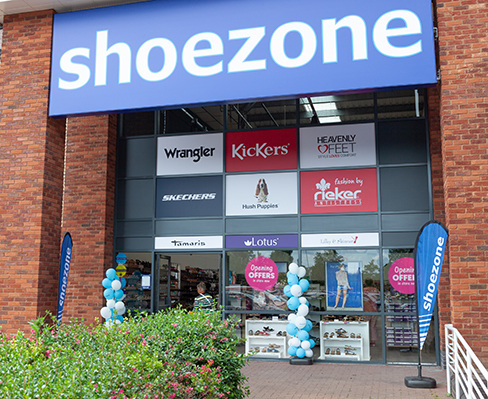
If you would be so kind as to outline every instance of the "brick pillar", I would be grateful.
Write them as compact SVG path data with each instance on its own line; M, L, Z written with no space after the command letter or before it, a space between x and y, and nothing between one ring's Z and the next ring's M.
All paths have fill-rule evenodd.
M486 41L488 32L486 0L437 0L437 15L439 31L439 48L441 75L440 121L443 161L446 222L450 232L449 245L450 266L449 273L451 287L450 294L450 307L452 324L459 330L480 359L488 366L488 321L486 317L488 306L488 235L488 91L488 47Z
M66 147L66 167L63 221L63 231L69 231L73 240L73 253L68 284L64 318L81 317L88 323L93 322L95 317L100 317L100 308L104 306L103 289L101 284L106 269L113 266L113 246L116 140L116 116L98 116L69 118L67 122Z
M3 332L12 333L19 329L30 330L28 321L45 314L46 309L56 313L56 299L59 263L64 143L64 120L55 120L47 117L53 14L52 10L5 16L0 71L0 222L0 327Z

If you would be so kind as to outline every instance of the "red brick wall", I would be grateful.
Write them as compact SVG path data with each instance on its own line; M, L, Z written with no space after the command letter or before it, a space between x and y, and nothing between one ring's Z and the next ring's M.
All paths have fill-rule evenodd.
M113 247L116 139L116 116L102 116L69 118L67 122L67 137L66 170L63 221L63 231L69 231L73 240L73 253L68 284L64 317L83 317L87 323L93 322L95 317L100 317L100 308L104 306L103 289L101 283L104 277L105 270L113 265Z
M437 15L439 31L439 49L441 76L440 124L442 135L441 140L443 159L445 208L446 222L450 230L449 247L450 267L449 271L451 287L450 296L451 319L454 327L458 328L477 355L488 365L488 321L485 316L488 305L488 161L488 44L488 13L486 0L437 0Z
M29 329L27 322L48 310L55 312L59 259L64 137L64 120L53 120L47 116L53 12L43 11L5 17L0 72L0 149L0 269L0 327L3 332L15 332L18 328Z

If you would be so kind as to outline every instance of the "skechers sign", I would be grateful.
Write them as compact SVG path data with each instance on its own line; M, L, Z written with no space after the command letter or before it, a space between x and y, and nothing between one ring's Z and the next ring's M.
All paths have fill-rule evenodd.
M49 116L64 116L69 115L243 101L281 97L296 97L321 93L412 86L433 86L436 81L431 1L427 0L379 0L372 2L357 0L330 1L316 0L257 0L237 1L167 0L117 6L55 15L54 21L50 105Z
M161 178L157 178L156 187L157 196L156 207L156 218L187 217L214 216L222 216L223 210L223 181L221 176L203 176L199 177Z

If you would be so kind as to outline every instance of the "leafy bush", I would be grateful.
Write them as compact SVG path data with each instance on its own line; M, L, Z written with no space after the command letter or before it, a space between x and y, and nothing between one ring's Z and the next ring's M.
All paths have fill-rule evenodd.
M221 320L220 312L191 312L179 308L151 315L138 314L128 318L123 324L108 327L104 325L86 326L78 319L57 327L41 318L32 323L32 331L30 337L21 332L12 337L0 334L0 397L5 399L28 398L112 398L167 398L186 399L243 398L250 392L245 385L246 379L240 371L247 361L246 355L237 354L237 346L243 341L235 336L235 320Z

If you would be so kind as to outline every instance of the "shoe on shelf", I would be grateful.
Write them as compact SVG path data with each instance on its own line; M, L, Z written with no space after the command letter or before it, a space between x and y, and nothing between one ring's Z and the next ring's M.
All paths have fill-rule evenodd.
M248 335L253 335L253 330L249 330L248 333Z

